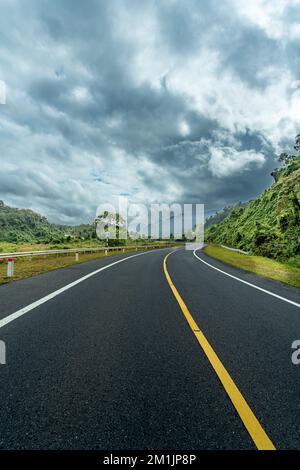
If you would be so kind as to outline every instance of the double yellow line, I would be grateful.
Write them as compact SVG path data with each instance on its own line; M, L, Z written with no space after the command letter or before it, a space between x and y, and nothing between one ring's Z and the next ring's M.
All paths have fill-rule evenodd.
M264 430L243 396L237 387L226 369L220 360L205 336L199 328L179 293L174 285L167 269L167 259L173 252L165 256L163 265L166 278L175 297L188 323L196 338L221 382L228 395L247 430L256 446L260 450L276 450L272 442Z

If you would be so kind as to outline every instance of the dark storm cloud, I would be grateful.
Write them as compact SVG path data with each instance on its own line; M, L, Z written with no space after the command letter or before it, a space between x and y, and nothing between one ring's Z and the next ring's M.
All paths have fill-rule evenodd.
M52 0L4 1L0 21L0 78L7 83L8 96L6 105L0 107L0 152L1 157L0 196L5 202L42 211L53 220L69 223L82 222L92 218L97 205L111 196L122 194L141 200L202 201L210 211L232 201L251 199L270 183L270 172L275 164L275 153L290 143L297 125L292 109L296 98L289 81L300 78L299 55L299 36L296 30L287 30L298 14L294 0L279 13L276 8L269 13L264 8L259 18L266 14L266 29L234 0L220 1L134 0L120 2L116 0ZM252 0L253 7L260 3Z
M266 37L265 33L253 27L247 27L237 31L233 31L232 35L226 41L228 47L224 55L223 65L228 66L232 66L242 79L251 86L260 86L265 87L268 83L268 78L259 75L263 70L279 60L284 58L284 51L279 41Z

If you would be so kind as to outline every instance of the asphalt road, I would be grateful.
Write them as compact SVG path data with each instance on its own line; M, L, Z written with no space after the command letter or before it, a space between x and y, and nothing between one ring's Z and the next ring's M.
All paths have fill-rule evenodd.
M97 273L39 305L0 328L0 339L6 342L8 364L0 366L0 449L173 449L256 449L255 445L210 362L197 341L167 281L162 262L170 250L164 249L132 257ZM275 447L281 449L300 448L300 367L291 363L291 343L300 337L300 308L241 283L202 263L190 251L178 250L167 258L167 269L175 286L191 314ZM30 304L92 272L128 256L119 255L52 272L0 287L0 321ZM214 266L300 304L299 290L226 266L199 253L200 257Z

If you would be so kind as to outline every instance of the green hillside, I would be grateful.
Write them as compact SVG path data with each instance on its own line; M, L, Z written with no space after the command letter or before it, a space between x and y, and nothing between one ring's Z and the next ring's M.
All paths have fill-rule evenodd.
M272 174L275 181L272 186L268 189L258 198L248 203L243 207L236 206L227 217L219 223L208 228L206 232L206 239L218 244L222 244L283 261L288 261L298 267L300 263L300 156L286 158L284 168L276 169Z
M82 225L74 227L49 223L47 218L29 209L21 209L10 207L0 201L0 242L21 243L55 243L57 244L75 239L86 239L95 238L95 227L92 225Z
M228 217L233 210L237 208L243 207L247 204L241 202L237 203L239 204L229 205L225 207L220 211L216 211L215 214L212 215L205 220L205 228L207 229L213 225L215 225L219 223L227 217Z

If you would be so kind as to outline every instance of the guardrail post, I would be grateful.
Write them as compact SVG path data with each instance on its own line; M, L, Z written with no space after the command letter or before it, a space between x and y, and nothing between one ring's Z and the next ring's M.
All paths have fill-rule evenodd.
M76 252L75 255L75 261L78 262L79 260L79 252Z
M8 258L7 267L7 277L13 277L14 275L14 259L12 258Z
M107 256L108 252L107 248L105 251L105 256Z
M124 254L125 252L125 248L124 247L122 251L123 251Z

